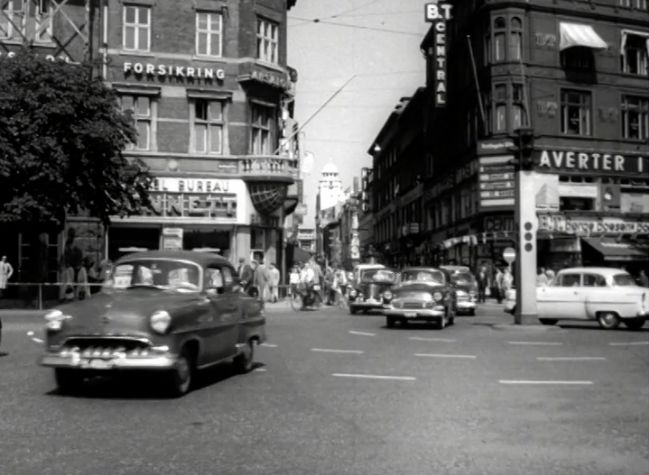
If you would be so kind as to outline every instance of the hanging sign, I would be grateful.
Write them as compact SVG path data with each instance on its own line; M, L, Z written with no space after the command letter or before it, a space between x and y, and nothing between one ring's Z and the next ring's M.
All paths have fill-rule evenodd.
M451 19L451 13L452 5L440 2L433 2L425 5L425 17L427 22L432 22L434 31L434 44L430 60L434 62L435 75L433 79L435 100L435 107L445 107L447 100L447 26L446 22Z

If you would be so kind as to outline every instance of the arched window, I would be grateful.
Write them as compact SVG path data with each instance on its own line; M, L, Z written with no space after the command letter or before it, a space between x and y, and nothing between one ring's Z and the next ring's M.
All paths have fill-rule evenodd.
M521 19L517 17L513 17L510 22L509 50L509 61L520 61L521 57L522 43L522 23Z
M505 55L506 36L507 32L507 26L506 21L504 17L497 17L494 22L494 41L493 62L502 62L506 60Z

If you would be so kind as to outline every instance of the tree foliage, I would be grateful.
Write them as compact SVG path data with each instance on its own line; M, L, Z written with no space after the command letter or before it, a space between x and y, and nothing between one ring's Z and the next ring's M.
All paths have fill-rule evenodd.
M107 224L111 216L137 214L150 204L148 194L151 177L145 164L140 160L128 160L122 153L127 144L135 141L136 133L130 116L119 111L116 93L97 78L89 78L89 66L54 62L25 50L12 57L0 57L0 223L19 223L36 228L46 226L59 228L63 226L66 214L74 215L87 213Z

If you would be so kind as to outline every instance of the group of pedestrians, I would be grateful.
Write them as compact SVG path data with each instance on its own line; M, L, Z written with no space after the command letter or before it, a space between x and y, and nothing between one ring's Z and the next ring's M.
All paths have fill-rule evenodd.
M259 261L253 260L248 264L244 258L240 258L237 272L240 280L244 288L247 292L253 287L258 288L260 298L265 302L277 302L279 299L279 286L281 279L281 274L274 262L267 265L263 260Z
M494 297L500 304L505 296L506 292L513 287L514 278L510 267L495 267L493 274L489 272L488 268L483 264L476 273L476 278L478 286L478 303L485 303L487 297Z

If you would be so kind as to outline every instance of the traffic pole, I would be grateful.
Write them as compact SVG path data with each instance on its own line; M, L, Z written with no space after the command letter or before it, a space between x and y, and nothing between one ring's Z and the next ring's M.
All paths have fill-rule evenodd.
M536 283L537 261L537 241L536 237L538 224L536 214L536 206L534 188L534 171L519 168L516 172L515 226L517 226L518 236L516 243L517 250L515 263L516 273L515 277L516 291L516 299L515 324L537 324Z

